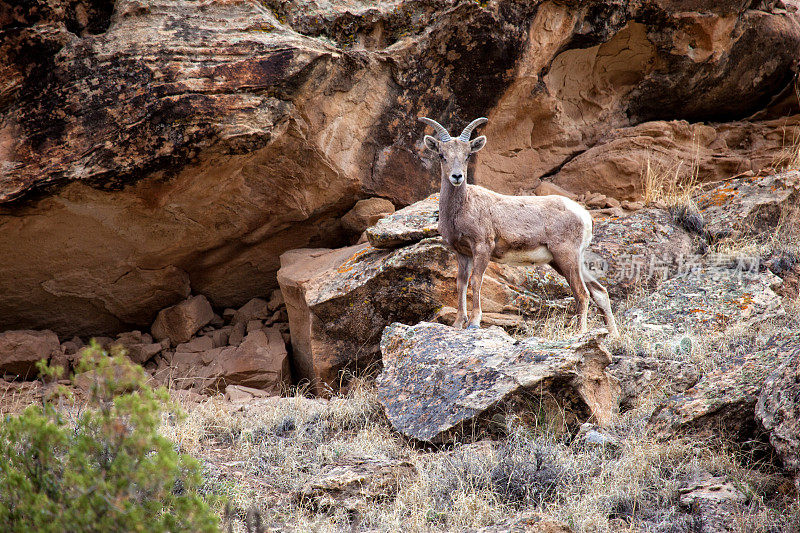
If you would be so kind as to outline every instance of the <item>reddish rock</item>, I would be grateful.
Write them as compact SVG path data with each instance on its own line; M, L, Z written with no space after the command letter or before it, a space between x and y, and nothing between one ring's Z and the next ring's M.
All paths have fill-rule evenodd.
M225 390L228 385L238 385L259 389L274 395L284 392L291 383L291 377L288 358L285 344L278 328L269 328L249 333L237 347L214 348L201 352L185 352L177 351L160 365L155 376L160 382L169 383L178 388L214 393Z
M154 338L160 340L168 339L174 345L187 342L197 331L212 320L214 315L213 310L205 296L199 295L188 299L177 305L164 309L159 312L151 330Z
M8 374L14 374L23 378L32 379L37 377L36 363L41 360L49 360L52 356L61 354L61 347L57 335L51 331L18 330L0 333L0 372Z
M260 298L253 298L247 302L244 306L237 310L232 319L232 324L235 325L239 323L247 324L250 320L262 320L270 318L272 314L272 311L268 302Z

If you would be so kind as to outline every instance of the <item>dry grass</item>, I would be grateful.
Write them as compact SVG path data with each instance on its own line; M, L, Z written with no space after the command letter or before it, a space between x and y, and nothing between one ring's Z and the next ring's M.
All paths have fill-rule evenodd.
M660 396L645 394L635 408L621 415L614 430L624 444L617 450L585 446L554 430L544 421L534 428L522 426L513 415L507 416L507 436L500 441L460 445L442 451L416 448L397 436L382 416L373 386L361 382L345 397L327 402L298 397L260 402L241 410L217 398L186 407L190 414L176 425L164 424L163 431L178 447L204 461L208 491L230 499L232 530L245 531L246 510L255 508L267 530L316 531L372 530L379 531L463 531L500 523L516 515L533 512L566 523L578 533L618 531L621 523L633 531L688 531L692 517L675 506L680 485L700 471L739 479L740 489L751 496L751 510L741 516L741 531L767 531L767 523L777 531L792 531L789 521L798 517L796 505L774 500L775 486L783 481L765 467L746 468L722 443L684 439L660 440L647 430L647 421ZM402 484L394 499L370 503L357 516L344 510L324 511L301 506L290 496L328 465L339 464L352 456L407 460L414 465L417 475Z
M675 160L663 154L649 153L643 164L641 175L644 188L644 200L647 205L658 205L670 208L671 207L693 205L693 199L699 188L699 143L693 142L694 154L691 161Z

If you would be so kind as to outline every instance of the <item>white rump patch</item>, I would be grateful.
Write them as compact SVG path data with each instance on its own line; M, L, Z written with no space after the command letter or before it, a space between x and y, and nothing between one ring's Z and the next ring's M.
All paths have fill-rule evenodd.
M500 258L494 261L498 263L520 266L526 266L540 264L547 264L553 260L553 257L547 246L541 245L533 249L527 250L509 250Z

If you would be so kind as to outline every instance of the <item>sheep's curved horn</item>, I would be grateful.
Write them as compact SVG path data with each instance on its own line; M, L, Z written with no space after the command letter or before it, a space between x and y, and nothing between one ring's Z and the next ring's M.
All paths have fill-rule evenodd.
M447 142L452 139L448 131L440 124L434 120L426 117L419 117L418 120L427 124L433 127L436 131L437 136L441 142Z
M488 122L488 118L482 117L472 121L462 132L459 137L459 140L466 142L469 142L473 129L478 126L484 123Z

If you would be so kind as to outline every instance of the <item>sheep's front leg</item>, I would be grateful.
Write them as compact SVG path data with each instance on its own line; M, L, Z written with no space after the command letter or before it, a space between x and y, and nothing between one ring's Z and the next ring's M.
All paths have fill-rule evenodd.
M462 328L466 319L467 308L467 287L472 271L473 261L471 257L457 253L458 272L457 277L458 308L456 318L454 322L453 327L460 329Z
M482 280L490 259L490 251L488 247L478 246L473 250L473 269L470 283L472 290L472 309L470 318L467 328L479 328L482 319L481 300L481 292Z

